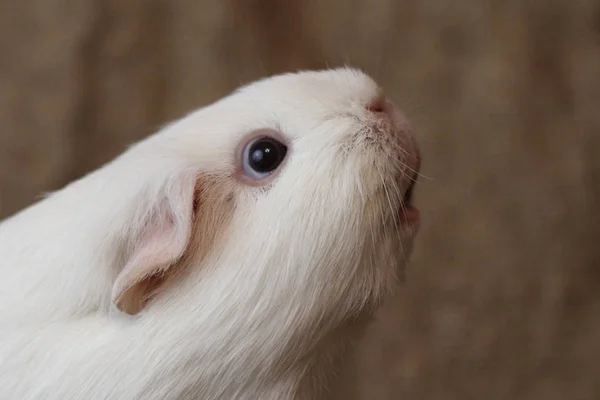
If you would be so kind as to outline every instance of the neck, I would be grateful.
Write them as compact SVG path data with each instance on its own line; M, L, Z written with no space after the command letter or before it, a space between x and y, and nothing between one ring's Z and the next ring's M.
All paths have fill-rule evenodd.
M210 268L206 265L174 283L171 290L177 291L178 296L165 295L140 315L140 324L155 332L152 336L156 341L153 345L162 348L177 365L186 366L188 372L186 390L193 390L202 399L230 398L267 399L317 399L326 392L326 388L353 341L366 324L369 312L350 320L340 317L348 313L329 312L316 298L311 304L307 282L294 288L273 281L276 272L258 269L250 257L245 261L249 265L236 265L236 276L228 274L226 268ZM159 376L165 372L156 370Z
M180 319L168 321L148 317L142 325L149 327L142 332L146 337L150 331L153 342L149 345L153 350L155 368L149 368L154 376L151 382L167 377L158 387L165 391L178 391L180 395L191 391L203 399L319 399L327 393L327 388L346 356L353 338L364 324L348 323L323 335L297 328L285 327L285 316L272 314L273 319L259 327L248 316L247 323L240 323L240 319L223 317L218 325L213 323L202 326L201 321L206 321L208 317L199 317L193 329L189 324L183 328ZM156 358L157 351L163 355ZM231 310L224 310L225 315ZM174 364L167 365L168 360Z

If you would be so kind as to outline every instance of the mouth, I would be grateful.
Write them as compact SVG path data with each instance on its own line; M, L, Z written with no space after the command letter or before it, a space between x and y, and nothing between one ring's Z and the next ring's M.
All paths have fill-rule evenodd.
M412 206L412 201L413 197L414 189L416 185L417 175L416 171L410 179L410 182L408 187L405 193L402 201L405 206Z
M416 223L419 219L419 212L417 208L413 205L413 201L414 193L418 178L419 174L420 166L420 157L417 157L417 161L415 164L414 168L410 171L410 175L408 175L408 185L404 193L400 207L400 218L403 223L412 224Z

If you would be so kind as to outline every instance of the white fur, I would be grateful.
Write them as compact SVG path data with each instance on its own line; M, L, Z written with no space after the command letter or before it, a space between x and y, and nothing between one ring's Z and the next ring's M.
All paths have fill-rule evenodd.
M416 146L400 113L394 109L390 121L378 121L364 106L380 93L376 84L364 74L352 68L282 75L256 82L175 122L136 145L110 163L1 223L0 231L0 400L73 400L268 399L317 398L349 339L394 287L410 253L417 225L401 225L396 218L411 165ZM277 130L289 139L289 151L278 175L267 187L248 186L235 178L235 149L251 131L265 128ZM115 301L126 288L148 277L147 271L169 277L143 308L131 315L116 310ZM195 183L199 182L201 207L196 223L190 216Z

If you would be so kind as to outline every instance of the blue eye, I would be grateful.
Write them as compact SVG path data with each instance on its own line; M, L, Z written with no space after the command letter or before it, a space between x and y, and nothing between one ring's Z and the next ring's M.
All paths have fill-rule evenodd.
M260 137L248 143L243 151L242 168L246 175L254 179L263 179L277 169L284 159L287 153L287 147L275 139L268 137Z

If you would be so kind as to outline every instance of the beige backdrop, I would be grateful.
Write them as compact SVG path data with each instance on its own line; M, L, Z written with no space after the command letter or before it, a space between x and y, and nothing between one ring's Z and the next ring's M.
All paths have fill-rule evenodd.
M379 80L412 119L423 147L425 176L416 196L425 221L406 284L367 335L355 364L347 366L341 399L522 399L559 400L600 399L600 143L600 1L588 0L260 0L201 1L189 0L0 0L0 215L5 216L34 201L40 193L57 188L106 161L165 122L227 93L239 84L275 72L348 63L363 68Z

